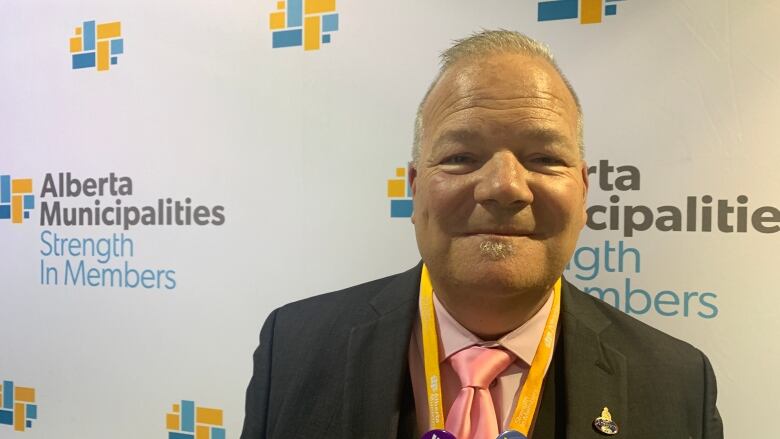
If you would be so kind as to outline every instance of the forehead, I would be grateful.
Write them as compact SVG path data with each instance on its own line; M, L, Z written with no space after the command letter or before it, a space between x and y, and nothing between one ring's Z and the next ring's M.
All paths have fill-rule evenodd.
M574 99L561 77L547 61L537 57L514 54L497 54L456 63L447 69L432 90L423 108L424 130L424 142L453 129L486 130L488 135L498 132L511 131L534 133L554 131L574 142L576 138L578 113Z

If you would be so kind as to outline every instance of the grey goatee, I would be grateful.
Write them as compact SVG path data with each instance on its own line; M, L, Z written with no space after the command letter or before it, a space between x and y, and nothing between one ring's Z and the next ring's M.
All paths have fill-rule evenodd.
M485 256L492 260L501 260L506 258L513 254L514 250L512 245L510 243L491 240L487 240L480 243L480 250L483 256Z

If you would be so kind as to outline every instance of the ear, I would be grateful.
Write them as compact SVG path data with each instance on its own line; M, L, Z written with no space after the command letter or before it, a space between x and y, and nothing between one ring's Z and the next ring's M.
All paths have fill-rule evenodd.
M581 167L581 177L583 182L583 186L582 201L583 209L584 223L588 222L587 221L587 197L589 189L589 175L587 162L583 160Z
M413 200L416 193L416 184L417 170L413 162L409 161L407 169L407 173L408 183L412 190L412 194ZM410 219L413 224L415 223L415 213L414 208Z
M413 162L409 161L407 171L407 176L409 184L412 190L413 197L416 193L416 184L417 170Z

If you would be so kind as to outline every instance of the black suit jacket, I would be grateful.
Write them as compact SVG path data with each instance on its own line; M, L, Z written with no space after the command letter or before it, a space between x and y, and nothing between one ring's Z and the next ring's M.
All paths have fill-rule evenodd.
M333 438L338 439L416 439L416 421L407 357L413 323L417 317L421 264L409 271L354 287L289 304L272 312L262 328L259 346L254 355L254 372L246 393L246 412L241 439ZM561 331L545 386L532 439L565 438L575 439L604 438L591 424L606 405L620 429L617 438L677 439L722 439L722 424L715 404L716 390L714 374L706 357L693 347L656 330L586 294L564 280L562 290Z

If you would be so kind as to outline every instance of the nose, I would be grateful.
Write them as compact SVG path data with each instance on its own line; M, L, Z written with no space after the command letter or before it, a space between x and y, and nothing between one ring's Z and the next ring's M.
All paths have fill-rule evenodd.
M520 209L533 202L533 194L527 183L529 173L515 155L508 151L501 151L494 154L490 159L480 170L481 174L475 188L475 200L487 208L503 208Z

